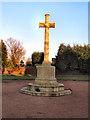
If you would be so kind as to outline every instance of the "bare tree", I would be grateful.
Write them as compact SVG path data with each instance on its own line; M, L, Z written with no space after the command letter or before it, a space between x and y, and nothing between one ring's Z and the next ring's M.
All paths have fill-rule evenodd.
M19 42L21 41L18 41L12 38L10 38L5 41L8 47L8 56L12 62L14 66L14 68L17 64L19 67L20 60L23 59L24 59L25 52L26 52L23 47L21 43Z

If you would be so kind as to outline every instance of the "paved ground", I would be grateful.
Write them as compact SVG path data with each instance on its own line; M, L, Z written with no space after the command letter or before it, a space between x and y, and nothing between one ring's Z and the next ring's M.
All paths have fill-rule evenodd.
M27 86L28 82L34 82L30 80L5 80L3 81L2 90L2 95L3 93L2 102L2 112L3 118L87 118L88 116L88 82L70 81L62 81L61 84L62 82L65 86L66 89L68 87L73 89L72 95L63 96L59 97L41 97L33 96L22 94L19 92L20 88Z

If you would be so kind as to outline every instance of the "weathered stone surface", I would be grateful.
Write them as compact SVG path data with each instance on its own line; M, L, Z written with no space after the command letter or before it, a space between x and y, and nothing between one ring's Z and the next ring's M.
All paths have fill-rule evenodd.
M21 92L27 94L41 96L59 96L69 94L71 94L71 91L69 90L65 91L67 90L64 90L64 85L57 82L55 76L55 67L50 65L52 64L49 63L49 27L55 27L55 23L49 23L49 14L46 14L45 17L45 23L39 23L39 27L45 27L45 34L44 49L44 61L42 65L38 66L37 67L37 78L36 78L34 83L30 83L29 82L28 87L25 87L21 89Z
M55 23L49 23L49 17L50 15L49 14L45 14L45 23L39 23L39 27L45 27L45 33L44 46L44 62L47 62L45 63L49 62L49 29L50 27L55 28Z
M40 66L37 66L37 72L38 70L37 74L37 78L36 78L34 83L30 83L29 82L28 87L23 88L22 87L21 92L27 94L31 95L35 96L33 95L40 96L60 96L68 94L71 94L71 91L69 90L64 90L64 85L57 82L55 76L55 67L50 65L50 63L44 63Z
M72 94L70 90L66 90L59 92L49 92L51 91L47 92L49 91L45 92L37 92L28 90L28 87L25 87L21 89L20 92L26 94L36 96L52 96L50 97L55 96L59 96L68 95Z
M43 85L45 84L48 85L49 85L53 84L51 85L55 84L53 85L58 84L55 77L55 67L50 65L50 63L43 63L41 66L37 66L37 78L35 80L35 84L40 84L38 85L43 84Z

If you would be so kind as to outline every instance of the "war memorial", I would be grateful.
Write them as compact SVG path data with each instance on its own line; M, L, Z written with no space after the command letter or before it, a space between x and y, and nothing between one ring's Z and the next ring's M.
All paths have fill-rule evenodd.
M37 76L34 83L30 83L27 85L28 86L23 88L19 91L22 93L23 93L35 96L60 96L68 94L68 95L72 93L71 92L70 90L65 90L64 88L64 84L62 84L58 83L55 77L55 68L53 65L52 67L49 61L49 28L55 28L55 23L49 23L49 16L50 16L49 14L45 14L45 23L39 23L39 28L42 27L46 28L45 29L45 33L44 46L44 60L42 64L43 65L40 65L36 66L37 70Z

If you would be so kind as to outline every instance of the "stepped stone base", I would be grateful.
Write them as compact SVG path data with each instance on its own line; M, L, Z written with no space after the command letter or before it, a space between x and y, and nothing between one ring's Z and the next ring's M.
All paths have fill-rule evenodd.
M50 65L50 63L43 63L42 65L38 66L37 67L37 78L36 78L34 83L29 83L27 87L25 87L20 90L22 94L23 93L31 95L42 96L59 96L69 94L71 94L71 91L69 90L64 90L64 85L57 82L55 76L55 67Z

